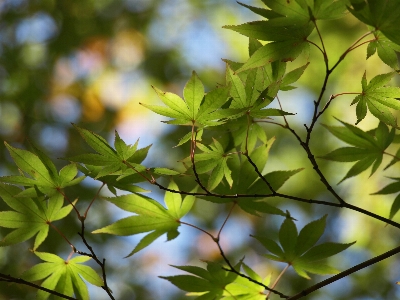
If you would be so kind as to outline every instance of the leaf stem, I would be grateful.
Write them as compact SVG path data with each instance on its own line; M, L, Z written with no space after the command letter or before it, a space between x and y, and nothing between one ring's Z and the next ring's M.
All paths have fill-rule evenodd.
M228 264L229 268L223 268L224 270L232 272L256 284L263 287L268 291L278 295L282 298L286 299L290 297L274 289L269 287L262 283L257 281L250 277L236 270L232 265L229 260L226 256L219 242L216 242L220 251L220 253L226 263Z
M222 257L229 267L229 269L225 268L223 268L224 270L232 272L258 285L262 286L267 290L278 295L282 298L287 298L290 296L287 296L265 285L238 271L234 268L229 260L226 256L222 248L219 240L219 236L224 225L226 221L229 217L234 206L233 205L224 223L219 232L217 237L215 237L210 233L203 229L195 225L181 221L179 221L181 224L189 226L198 230L206 234L216 243Z
M74 246L68 239L55 225L50 222L46 223L51 226L65 241L69 244L73 251L76 249Z
M204 190L206 194L210 195L211 194L212 194L203 184L200 179L198 174L196 170L195 159L195 153L196 145L197 131L195 134L194 128L194 124L192 124L192 128L191 133L192 131L191 142L190 157L192 165L192 167L196 180L194 180L198 183L202 190Z
M67 200L76 212L79 219L81 218L81 216L78 210L74 204L73 203L60 188L57 188L57 190L64 198L65 199Z
M227 221L231 215L231 214L233 210L236 205L236 202L234 202L229 211L227 216L224 221L218 233L217 238L219 241L221 233Z
M98 197L101 190L105 185L105 183L104 181L98 190L88 206L83 216L84 219L86 219L88 212L91 207L91 206L97 197Z
M278 283L286 271L289 269L290 265L291 264L287 264L284 269L283 269L275 280L271 287L273 290L275 287ZM266 299L268 299L268 298L271 293L270 291L269 291L266 296Z
M243 154L245 155L249 162L253 167L255 171L261 180L267 185L270 190L273 196L277 194L275 190L274 190L272 186L265 178L261 173L256 165L252 160L248 154L247 153Z
M325 60L326 64L328 64L328 60L327 53L323 40L322 36L318 27L315 19L313 18L312 20L314 24L318 35L321 42L322 48L322 53L324 57L324 62Z

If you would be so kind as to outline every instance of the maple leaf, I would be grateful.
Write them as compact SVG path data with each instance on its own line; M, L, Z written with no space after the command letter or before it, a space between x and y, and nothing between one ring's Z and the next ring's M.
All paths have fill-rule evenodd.
M46 238L48 234L50 223L61 219L67 216L73 208L73 205L62 206L64 201L62 194L54 194L47 200L34 198L18 197L22 190L18 187L0 183L0 196L6 204L14 210L10 211L0 211L0 227L15 229L6 235L0 242L0 246L7 246L19 243L27 240L36 235L33 250L37 249Z
M70 164L64 167L58 173L55 166L47 156L33 145L32 146L35 153L25 150L15 148L5 142L5 144L11 156L21 172L21 175L16 175L0 177L0 182L4 182L27 187L19 196L32 197L43 195L51 196L57 194L60 189L78 184L86 177L84 176L76 177L78 173L77 165L73 164Z
M150 233L143 238L128 256L130 256L146 247L163 234L167 233L168 240L175 239L179 234L177 229L180 225L179 220L190 211L195 199L195 196L186 196L183 200L180 194L167 191L164 199L167 209L155 200L140 194L133 194L104 198L108 201L114 204L124 210L137 214L132 216L121 219L112 224L92 232L94 233L105 233L123 236L133 235L150 231ZM167 188L178 191L178 186L172 181Z
M324 232L326 225L326 215L320 219L311 222L303 227L299 234L296 227L291 217L286 218L282 224L279 233L279 239L280 245L273 240L263 236L253 236L271 253L264 256L275 261L289 263L299 275L305 278L309 279L307 272L317 274L330 274L339 273L336 269L326 264L325 259L347 249L355 242L346 244L328 242L317 245L316 244Z
M41 286L48 289L53 290L68 296L72 296L75 295L78 299L89 300L88 290L86 284L82 279L82 278L94 285L100 287L104 285L103 281L95 271L91 267L81 264L91 259L90 257L84 256L80 256L67 260L65 260L54 254L42 252L33 252L37 256L46 262L42 263L39 263L23 273L21 277L25 280L34 281L45 279L42 283ZM41 300L47 300L50 294L42 290L38 290L36 299Z
M400 88L396 87L391 87L385 86L396 73L391 73L376 75L367 85L366 73L364 73L361 83L362 85L362 93L353 100L351 104L352 105L357 103L356 110L357 120L356 124L362 121L365 117L367 113L367 108L377 118L381 121L390 126L397 127L396 120L390 111L389 108L400 110L400 101L395 98L400 98Z
M331 133L341 140L355 147L345 147L339 148L321 157L321 158L339 162L356 162L339 183L346 179L357 175L369 168L372 165L371 175L374 174L382 162L384 151L392 142L395 136L395 129L390 130L382 121L372 133L363 131L359 128L341 121L340 121L345 127L331 126L324 125ZM395 163L391 162L386 168Z

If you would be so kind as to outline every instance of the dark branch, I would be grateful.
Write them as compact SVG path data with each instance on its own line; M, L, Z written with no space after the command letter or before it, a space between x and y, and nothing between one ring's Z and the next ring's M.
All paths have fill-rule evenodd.
M295 295L288 298L287 300L296 300L304 297L317 290L338 280L348 276L351 274L356 272L362 269L370 266L381 261L390 257L400 252L400 246L389 251L357 265L344 271L321 282L310 287Z
M0 273L0 281L2 281L12 283L16 283L25 285L33 287L37 289L42 290L49 293L65 299L73 300L77 300L77 298L74 298L60 293L56 291L52 290L46 288L20 278L16 278L9 275L4 274Z

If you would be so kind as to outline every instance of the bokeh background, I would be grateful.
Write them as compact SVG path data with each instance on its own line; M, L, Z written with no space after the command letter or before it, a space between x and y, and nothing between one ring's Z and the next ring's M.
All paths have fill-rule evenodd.
M128 144L138 140L141 148L153 143L145 165L179 168L177 161L188 155L187 148L173 148L188 130L161 123L164 118L145 109L138 103L160 104L151 86L180 94L193 69L197 72L207 91L224 82L225 63L220 58L243 62L248 58L247 37L221 28L261 18L231 0L1 0L0 5L0 138L16 147L29 148L28 139L42 149L61 167L67 162L57 158L72 156L88 148L70 123L95 131L112 142L115 129ZM166 281L157 277L178 274L170 265L204 265L200 260L220 260L218 250L209 237L188 227L180 226L181 234L176 240L166 243L164 237L133 257L125 258L142 236L126 238L87 234L98 255L107 259L108 280L116 298L120 300L187 299L184 293ZM281 209L290 209L299 229L307 223L329 213L328 224L323 241L358 242L347 251L331 260L331 264L342 270L395 247L400 236L398 230L355 212L297 203L280 199L272 199ZM277 276L284 266L270 262L261 256L265 251L249 234L269 234L274 238L283 219L269 216L258 218L236 209L223 231L222 240L225 251L233 261L246 257L245 262L263 276ZM320 300L339 299L395 299L400 297L400 287L394 283L400 279L399 258L394 257L333 284L307 297ZM304 167L304 171L284 185L284 192L303 197L324 200L332 200L313 172L301 148L293 137L278 127L265 126L268 138L276 137L267 166L269 170L294 169ZM349 202L387 217L394 196L370 196L389 182L385 176L398 176L398 166L382 173L382 168L370 178L368 172L335 186L352 164L327 163L321 160L321 168L340 194ZM284 110L298 113L289 118L290 124L301 132L309 121L322 81L324 68L321 54L311 46L310 65L298 83L298 89L279 94ZM391 70L375 56L366 61L366 45L352 52L333 74L325 99L334 93L359 91L361 77L366 69L368 78ZM367 29L350 14L341 20L322 23L321 29L332 64ZM32 241L0 249L0 272L17 276L39 261L29 250ZM230 205L217 205L198 199L192 213L185 220L211 231L219 229ZM96 201L86 222L88 233L126 215L102 200ZM339 125L333 116L350 123L355 123L355 108L350 106L352 98L344 96L336 99L320 123ZM300 278L290 270L278 285L278 289L287 294L295 293L323 279L327 276L313 276L311 281ZM312 144L315 155L323 155L342 144L319 125L313 135ZM0 300L34 299L35 289L13 284L0 283ZM87 178L81 185L68 192L71 198L79 197L80 208L83 212L101 184ZM56 224L79 249L85 250L78 237L79 221L72 215ZM52 252L66 258L71 247L52 231L47 241L39 250ZM0 176L13 174L17 171L4 146L0 143ZM373 129L378 123L376 119L369 117L360 123L362 129ZM93 299L107 299L106 294L99 288L89 288ZM153 190L150 196L162 201L163 193L151 186L143 186ZM309 57L300 57L298 62L287 65L292 68L303 65ZM242 0L246 4L261 6L260 0ZM8 210L4 203L0 201L0 210ZM395 153L398 147L394 145L388 152ZM6 234L8 230L0 229L0 236ZM395 78L392 84L400 84ZM314 33L311 38L317 41Z

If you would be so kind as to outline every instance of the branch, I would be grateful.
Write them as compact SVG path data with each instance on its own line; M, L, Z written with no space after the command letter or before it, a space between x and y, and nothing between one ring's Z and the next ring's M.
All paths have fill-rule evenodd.
M228 264L229 268L222 268L227 271L232 272L258 285L264 287L264 289L268 290L268 291L280 296L280 298L287 299L290 297L274 289L270 288L262 283L257 281L246 275L236 270L232 265L229 260L226 256L219 242L216 242L220 251L220 253L226 263Z
M73 300L77 300L77 298L74 298L60 293L56 291L52 290L46 288L33 283L28 281L26 281L20 278L12 277L12 276L1 273L0 274L0 281L8 282L13 283L11 282L21 284L33 287L37 289L42 290L49 293L65 299Z
M262 283L257 281L246 275L238 271L234 268L229 260L226 256L220 244L219 237L220 239L220 233L222 229L220 230L217 237L215 237L210 233L203 229L195 225L190 224L185 222L179 221L182 224L189 226L198 230L208 235L217 245L221 255L224 260L229 267L230 268L222 268L227 271L232 272L254 283L263 287L270 292L271 292L278 295L282 298L288 298L289 296L283 294L277 291L272 288L270 288ZM231 211L230 211L225 221L230 217ZM234 206L230 209L232 210ZM224 222L223 226L226 223Z
M85 228L84 223L84 219L80 219L82 224L81 229L81 233L77 233L81 236L83 242L90 252L90 253L83 252L76 250L76 253L83 255L88 256L95 260L97 264L101 267L102 271L102 275L104 284L102 287L106 292L110 298L110 299L115 300L115 298L113 297L111 289L108 287L106 274L105 267L106 260L104 257L102 263L99 259L92 248L87 241L84 235L84 230Z
M340 279L345 277L362 269L370 266L381 261L390 257L400 252L400 246L389 251L357 265L342 272L325 280L310 287L291 297L287 298L287 300L296 300L302 298L315 291Z

